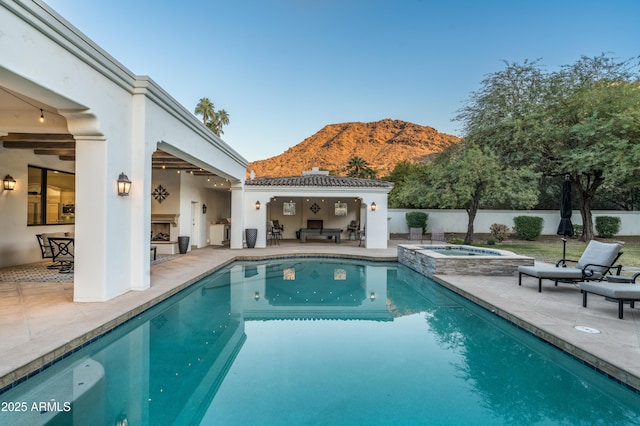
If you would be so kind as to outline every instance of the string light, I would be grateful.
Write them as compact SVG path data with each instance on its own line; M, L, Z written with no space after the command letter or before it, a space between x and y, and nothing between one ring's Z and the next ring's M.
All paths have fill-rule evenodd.
M41 115L39 119L40 123L44 123L45 120L43 112L43 109L40 109Z

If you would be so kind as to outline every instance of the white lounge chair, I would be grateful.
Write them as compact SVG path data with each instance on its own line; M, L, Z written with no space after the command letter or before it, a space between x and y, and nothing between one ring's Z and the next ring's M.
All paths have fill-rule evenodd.
M616 243L603 243L591 240L582 255L578 261L567 259L562 259L557 262L555 266L518 266L519 280L518 284L522 286L522 276L525 275L538 278L538 291L541 292L542 284L543 279L554 281L556 286L560 282L568 282L575 283L584 281L601 280L614 269L619 276L622 265L614 266L615 263L622 254L620 250L622 246ZM576 266L566 266L566 262L576 263Z

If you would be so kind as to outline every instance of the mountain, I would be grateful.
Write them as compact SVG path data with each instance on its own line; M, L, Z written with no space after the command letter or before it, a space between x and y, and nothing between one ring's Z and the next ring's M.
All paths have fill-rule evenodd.
M428 155L439 152L448 145L460 142L461 138L438 132L435 128L397 120L385 119L380 121L367 123L355 122L328 125L313 135L279 155L270 158L249 163L247 170L247 177L253 169L256 177L276 177L301 175L303 170L310 170L314 167L331 172L336 175L346 175L346 167L349 159L355 156L361 157L374 169L378 172L378 178L382 178L390 173L398 162L403 160L424 161Z

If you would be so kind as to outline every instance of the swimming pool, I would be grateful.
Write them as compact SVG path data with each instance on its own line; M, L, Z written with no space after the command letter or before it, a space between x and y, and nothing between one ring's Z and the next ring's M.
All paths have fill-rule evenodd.
M11 401L13 412L0 411L0 424L124 424L293 424L627 424L640 423L640 396L417 273L397 263L383 263L291 258L264 262L235 263L210 276L0 396L4 407Z

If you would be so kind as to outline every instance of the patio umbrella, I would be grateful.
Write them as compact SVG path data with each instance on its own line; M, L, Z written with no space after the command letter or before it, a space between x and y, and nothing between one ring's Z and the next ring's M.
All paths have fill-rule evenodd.
M566 252L566 246L567 236L574 236L574 231L571 219L572 213L571 190L571 183L569 174L566 174L563 183L560 207L560 213L561 219L558 227L557 234L563 236L562 240L563 242L563 266L566 266L565 262Z

